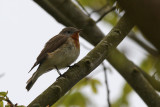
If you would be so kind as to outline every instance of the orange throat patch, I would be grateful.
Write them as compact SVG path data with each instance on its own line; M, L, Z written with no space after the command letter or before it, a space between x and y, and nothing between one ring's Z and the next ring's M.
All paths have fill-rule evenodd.
M80 48L79 41L79 33L76 33L71 36L72 37L77 48Z

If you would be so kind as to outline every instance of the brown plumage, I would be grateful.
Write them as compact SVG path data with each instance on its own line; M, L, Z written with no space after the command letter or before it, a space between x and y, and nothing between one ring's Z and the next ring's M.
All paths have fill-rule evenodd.
M29 72L36 66L39 64L41 64L43 61L43 59L44 61L47 55L47 53L53 52L59 47L67 40L68 36L61 35L57 35L53 37L46 43L46 44L44 49L42 50L40 54L37 58L37 60L33 66L30 70Z
M38 78L44 73L51 70L55 68L58 69L64 68L68 66L76 60L79 55L80 48L79 45L79 34L80 30L77 29L72 27L66 27L68 28L64 28L60 33L49 40L46 44L44 48L41 52L33 66L29 72L36 66L39 65L37 70L27 82L26 90L27 89L29 91ZM60 74L59 70L58 73Z

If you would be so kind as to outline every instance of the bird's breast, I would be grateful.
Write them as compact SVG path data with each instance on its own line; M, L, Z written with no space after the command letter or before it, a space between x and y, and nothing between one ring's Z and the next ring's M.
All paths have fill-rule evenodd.
M74 41L75 46L78 48L80 48L79 41L79 35L80 34L76 33L71 36Z
M59 48L53 52L48 54L48 60L51 66L52 65L56 65L59 69L62 68L63 68L70 65L72 63L78 58L80 51L80 50L75 43L75 40L72 38L68 38L66 42Z

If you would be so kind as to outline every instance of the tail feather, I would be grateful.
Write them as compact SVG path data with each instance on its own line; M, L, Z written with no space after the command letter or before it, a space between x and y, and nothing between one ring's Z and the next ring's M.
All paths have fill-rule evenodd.
M32 80L28 82L26 88L28 92L32 87L35 82L33 82Z
M44 67L40 66L39 66L37 70L27 82L26 90L27 88L28 92L32 87L38 78L44 73L46 73L44 72L48 70L44 69ZM32 69L34 67L33 65Z
M28 92L29 91L33 85L33 82L31 81L27 84L26 88Z
M38 76L36 76L36 71L32 76L27 82L26 90L27 88L28 92L32 87L38 78Z
M31 72L31 71L34 67L38 65L37 62L35 62L31 69L30 69L28 73Z

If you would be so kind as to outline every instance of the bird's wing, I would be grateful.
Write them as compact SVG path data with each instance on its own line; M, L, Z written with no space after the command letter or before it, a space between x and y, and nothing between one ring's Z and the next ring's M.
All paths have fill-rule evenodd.
M47 53L53 52L58 48L67 40L68 36L60 35L56 35L58 36L55 36L52 38L46 43L44 48L41 52L39 56L37 57L37 61L35 62L33 66L29 72L36 66L44 61L47 55Z

